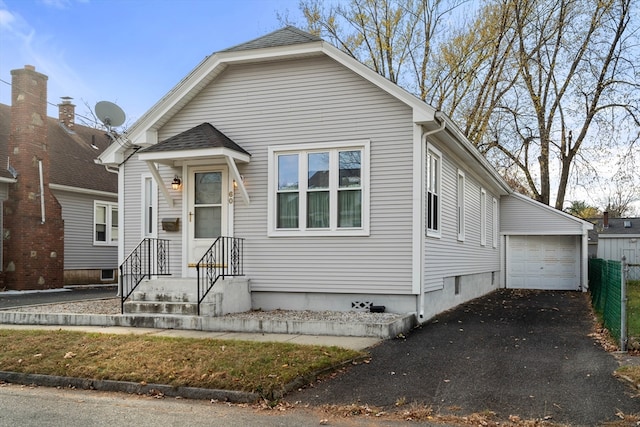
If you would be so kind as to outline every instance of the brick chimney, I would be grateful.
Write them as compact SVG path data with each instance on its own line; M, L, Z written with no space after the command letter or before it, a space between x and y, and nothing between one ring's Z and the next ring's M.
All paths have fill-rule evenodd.
M4 231L5 247L4 258L5 286L9 289L22 290L59 288L63 286L64 230L60 205L49 189L49 173L50 169L47 110L47 76L35 71L35 67L27 65L22 69L12 70L12 96L10 129L7 154L18 175L16 183L9 184L8 196L4 204Z
M74 129L75 121L75 105L71 102L73 98L69 97L61 97L62 101L58 106L58 112L59 122L64 125L67 129L72 130Z
M610 212L607 211L603 212L603 225L604 229L608 229L609 227L609 213Z

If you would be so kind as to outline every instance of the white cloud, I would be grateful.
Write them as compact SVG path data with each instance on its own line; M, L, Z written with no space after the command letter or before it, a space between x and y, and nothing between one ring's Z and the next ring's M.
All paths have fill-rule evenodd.
M11 69L21 68L25 65L33 65L37 71L48 76L48 96L49 102L56 104L61 96L70 96L76 98L93 96L93 92L65 57L66 51L60 48L59 42L55 35L50 35L40 32L18 14L12 11L0 0L0 31L3 41L3 47L0 52L0 78L8 78ZM52 7L59 7L70 2L55 0L47 0L43 2ZM0 102L10 104L8 91L2 91ZM56 113L50 108L49 114Z

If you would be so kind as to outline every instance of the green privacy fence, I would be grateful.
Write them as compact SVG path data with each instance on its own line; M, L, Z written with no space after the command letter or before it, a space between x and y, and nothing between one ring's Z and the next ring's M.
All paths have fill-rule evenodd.
M589 287L591 294L592 304L596 312L602 317L604 325L610 332L613 337L621 337L621 332L624 327L622 308L623 289L622 288L622 263L619 261L615 261L599 259L589 259L588 269L589 279ZM624 350L625 346L626 336L621 338L620 347Z

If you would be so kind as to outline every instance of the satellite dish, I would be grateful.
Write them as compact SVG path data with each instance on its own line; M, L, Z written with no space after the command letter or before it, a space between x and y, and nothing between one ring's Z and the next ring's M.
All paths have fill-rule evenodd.
M101 101L96 104L95 108L95 112L97 116L106 127L108 128L121 126L125 120L125 113L120 107L113 103L106 101Z

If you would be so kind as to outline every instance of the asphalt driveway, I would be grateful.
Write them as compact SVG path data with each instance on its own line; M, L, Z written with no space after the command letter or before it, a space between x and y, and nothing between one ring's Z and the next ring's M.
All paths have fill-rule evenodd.
M554 422L592 426L617 419L618 410L626 414L640 413L640 397L634 397L632 387L611 375L618 366L617 360L590 337L593 322L587 294L577 292L517 291L503 289L465 304L440 316L410 333L407 337L386 341L371 349L371 362L351 367L344 373L287 396L287 400L319 405L324 404L344 405L354 403L389 408L402 401L428 405L440 413L453 413L461 415L490 410L503 419L513 415L533 419L547 418Z

